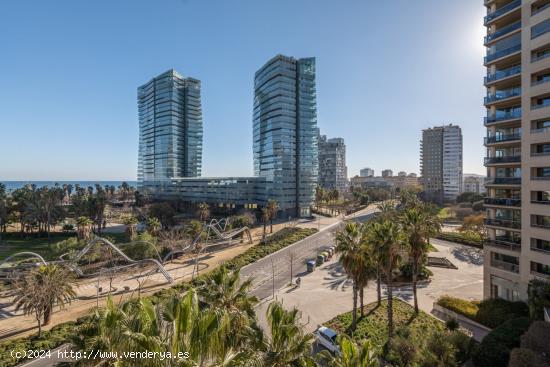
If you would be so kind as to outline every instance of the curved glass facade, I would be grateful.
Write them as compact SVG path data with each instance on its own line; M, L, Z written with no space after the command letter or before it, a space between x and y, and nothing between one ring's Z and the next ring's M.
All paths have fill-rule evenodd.
M138 188L153 188L167 184L172 177L196 177L201 175L203 133L200 88L200 81L192 78L184 78L173 70L169 70L146 83L138 88L139 137L138 166Z
M314 198L314 192L318 176L318 149L315 68L315 58L296 59L278 54L255 73L254 92L253 135L254 175L267 179L267 197L278 202L281 209L290 215L307 216Z

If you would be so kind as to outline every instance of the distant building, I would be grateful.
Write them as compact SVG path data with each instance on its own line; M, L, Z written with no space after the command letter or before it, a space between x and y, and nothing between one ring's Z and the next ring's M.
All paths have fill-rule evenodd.
M458 195L462 192L463 176L462 166L463 164L462 155L463 151L461 127L451 124L443 126L431 128L423 130L421 146L421 167L422 185L427 199L440 203L447 201L454 201Z
M397 176L400 177L406 177L407 175L407 173L403 171L399 171Z
M410 173L409 172L408 177L412 177L416 178L417 176L417 174L415 173Z
M470 192L480 194L482 194L486 192L485 186L486 178L487 177L479 175L471 174L464 174L463 185L463 192Z
M382 177L392 177L393 175L393 171L391 169L387 169L382 171Z
M375 173L375 171L373 169L369 168L365 168L360 170L360 177L373 177Z
M205 202L213 206L234 209L264 207L271 198L278 203L281 216L309 216L318 180L318 137L316 107L316 79L315 58L298 59L281 55L277 55L260 68L254 75L253 143L254 177L200 177L202 146L202 115L200 101L200 81L190 78L184 79L171 69L138 88L138 101L140 129L138 168L138 188L152 194L153 198L178 200L191 203Z
M374 188L399 189L410 188L419 186L419 181L417 177L413 177L405 175L405 176L371 177L364 177L356 176L350 179L350 183L353 188L359 188L363 189Z
M346 159L346 147L343 138L333 138L329 139L324 135L319 135L319 185L326 189L336 189L342 192L347 191L348 185Z
M172 69L157 76L138 88L139 139L137 180L139 190L148 189L155 190L162 186L168 185L172 177L196 177L201 175L202 155L202 138L203 132L201 102L201 84L199 80L191 78L185 78Z

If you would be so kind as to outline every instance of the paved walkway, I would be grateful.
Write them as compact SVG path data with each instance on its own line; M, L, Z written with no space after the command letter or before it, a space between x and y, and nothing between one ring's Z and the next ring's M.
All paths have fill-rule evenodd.
M311 273L303 276L300 288L286 287L276 292L275 297L288 308L297 307L302 313L302 319L307 331L313 331L320 325L340 314L351 311L352 305L352 290L351 283L335 258ZM418 291L419 308L431 314L433 303L436 299L445 294L472 300L482 298L483 284L483 258L480 250L461 245L439 240L431 241L438 251L429 255L440 257L446 257L459 269L429 268L434 274L430 282L419 284ZM394 288L394 295L412 304L412 286ZM372 281L365 291L365 304L376 300L376 283ZM258 316L262 325L266 326L265 313L272 298L270 297L258 307ZM383 285L384 296L387 291Z

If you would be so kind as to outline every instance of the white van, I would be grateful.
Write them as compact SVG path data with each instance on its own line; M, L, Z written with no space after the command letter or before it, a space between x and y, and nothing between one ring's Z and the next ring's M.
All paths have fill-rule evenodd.
M332 353L336 354L340 354L340 350L336 340L338 334L333 330L323 326L321 326L313 333L315 336L318 344L322 346L328 350Z

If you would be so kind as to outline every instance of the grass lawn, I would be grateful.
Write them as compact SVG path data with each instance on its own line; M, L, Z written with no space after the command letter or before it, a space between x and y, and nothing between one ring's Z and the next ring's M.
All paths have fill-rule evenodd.
M364 339L370 339L376 346L381 347L387 342L387 300L383 300L379 308L376 302L369 304L365 306L365 315L362 319L358 316L357 328L353 335L353 339L360 343ZM405 302L394 298L393 305L393 313L395 329L406 326L410 328L412 335L427 336L436 331L445 329L445 325L433 317L422 311L416 316L414 314L414 307ZM344 333L349 334L348 330L351 325L352 319L352 312L339 315L325 324L339 333Z
M46 234L41 234L40 238L36 234L28 235L22 235L19 233L8 233L2 234L2 242L0 246L0 261L15 253L19 252L28 251L37 253L42 256L47 260L52 260L52 255ZM52 245L77 235L73 233L56 232L50 234L51 244ZM111 233L103 235L110 239L114 239L116 243L122 243L127 242L127 235L124 233Z

